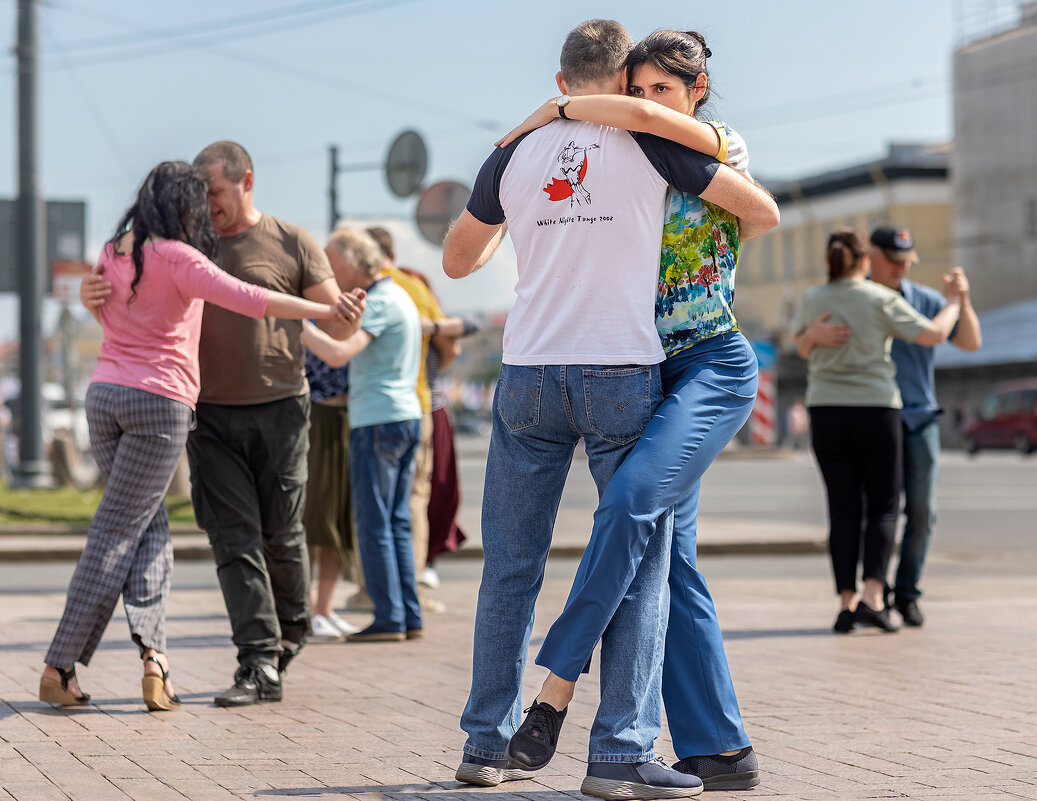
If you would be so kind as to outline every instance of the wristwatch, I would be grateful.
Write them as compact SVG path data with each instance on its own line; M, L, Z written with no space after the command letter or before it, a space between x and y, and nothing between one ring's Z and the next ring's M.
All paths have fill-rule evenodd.
M566 94L559 97L555 100L556 106L557 104L560 119L569 119L565 112L565 108L571 100L570 96Z

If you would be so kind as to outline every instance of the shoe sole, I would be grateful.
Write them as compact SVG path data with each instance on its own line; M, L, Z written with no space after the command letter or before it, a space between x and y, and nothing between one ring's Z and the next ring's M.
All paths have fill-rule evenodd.
M39 691L39 700L52 705L70 707L88 705L90 695L77 696L62 687L59 681L46 677L41 677Z
M703 779L704 789L709 791L718 790L746 790L751 789L759 785L761 781L758 770L735 774L731 774L719 776L712 779Z
M217 707L226 708L234 708L254 705L264 703L275 703L283 701L281 697L275 698L262 698L262 697L255 700L241 703L222 701L219 699L214 699L214 703Z
M455 774L455 779L460 782L479 786L494 787L503 782L525 780L533 777L528 772L516 769L504 769L470 763L461 763Z
M684 798L696 796L703 792L703 784L693 788L660 787L619 780L586 776L580 788L582 794L603 799L661 799Z
M156 676L149 675L142 678L142 693L143 699L149 711L178 711L182 705L175 701L167 695L163 679Z
M354 642L358 643L371 642L397 642L406 640L406 634L402 632L393 633L392 631L384 633L363 635L356 634L350 635L346 638L346 642Z

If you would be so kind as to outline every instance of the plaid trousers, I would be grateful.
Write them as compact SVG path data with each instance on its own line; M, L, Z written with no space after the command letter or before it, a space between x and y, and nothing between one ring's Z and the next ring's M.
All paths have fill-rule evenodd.
M142 649L166 650L165 609L172 576L172 546L164 498L193 421L193 411L185 404L143 390L96 382L89 387L85 403L93 455L106 485L101 501L89 527L87 542L70 583L64 613L45 659L47 664L66 670L78 661L87 666L122 595L132 639Z

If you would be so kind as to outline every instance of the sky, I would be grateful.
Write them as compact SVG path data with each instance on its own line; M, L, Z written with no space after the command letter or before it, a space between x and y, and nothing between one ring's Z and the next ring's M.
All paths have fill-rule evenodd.
M217 138L240 141L256 163L256 207L304 227L321 240L328 234L328 145L338 145L341 165L381 163L394 136L409 128L426 138L430 158L425 186L446 179L470 185L495 140L558 91L554 82L560 47L568 30L593 16L617 19L638 39L660 26L702 31L713 54L709 61L715 96L710 115L728 121L747 141L756 178L795 178L883 156L890 142L937 142L952 139L951 62L956 13L971 0L870 0L866 2L727 0L723 2L528 0L518 3L447 0L236 0L151 3L123 0L48 0L39 8L41 185L47 199L87 200L87 257L93 260L150 168L165 159L190 159ZM442 275L437 248L424 245L411 226L417 198L397 199L390 193L380 170L356 170L339 176L339 210L350 221L393 220L400 261L428 272L447 312L499 311L511 307L515 256L508 245L477 275L455 282ZM0 0L0 197L14 198L17 191L16 1ZM10 296L0 303L0 339L10 335L16 306Z

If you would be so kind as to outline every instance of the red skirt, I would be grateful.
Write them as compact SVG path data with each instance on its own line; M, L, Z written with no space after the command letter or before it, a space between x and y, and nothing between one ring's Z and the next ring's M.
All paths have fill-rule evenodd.
M466 538L455 521L460 504L460 486L458 480L453 427L448 410L443 408L432 412L433 426L432 446L433 452L433 466L431 480L431 495L428 507L429 533L428 564L445 551L456 551Z

